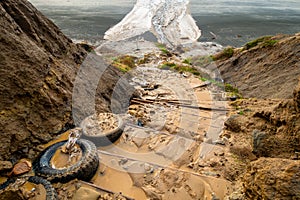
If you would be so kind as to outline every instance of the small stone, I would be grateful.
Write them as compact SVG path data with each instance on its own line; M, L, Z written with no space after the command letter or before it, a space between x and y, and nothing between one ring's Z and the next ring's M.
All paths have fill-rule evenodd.
M212 193L212 200L221 200L214 194L216 193Z
M82 200L84 199L95 200L99 199L100 193L96 190L86 187L81 187L79 190L78 189L74 195L73 200Z
M104 200L105 199L108 199L109 197L109 195L107 193L103 195Z
M218 164L219 163L214 161L209 164L211 168L212 167L216 167Z
M128 162L128 159L127 158L123 158L119 160L119 165L123 165Z
M208 144L212 144L212 139L210 138L206 139L203 141Z
M81 183L76 183L75 186L76 191L77 190L81 187Z
M215 152L214 151L214 155L217 156L224 156L224 152L219 152L221 153Z
M105 165L104 167L100 167L99 173L102 175L104 174L107 167Z
M225 141L224 141L220 139L213 141L213 144L225 145Z
M202 168L206 167L208 165L204 162L202 161L198 163L198 166Z
M69 197L67 198L72 198L73 196L73 195L70 191L67 196Z
M32 168L32 164L29 160L23 159L22 159L16 164L15 164L10 174L8 175L19 175L29 172Z
M205 171L201 173L205 174L203 175L210 176L217 177L220 175L214 172L209 171Z
M148 173L153 173L154 169L153 166L152 166L147 163L144 164L144 168L147 174Z
M194 163L189 163L187 166L192 169L194 168Z

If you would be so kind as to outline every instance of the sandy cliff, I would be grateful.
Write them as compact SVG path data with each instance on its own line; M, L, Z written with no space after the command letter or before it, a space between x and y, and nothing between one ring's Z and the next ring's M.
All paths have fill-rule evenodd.
M11 154L17 157L24 157L31 156L37 145L48 141L54 136L72 126L72 115L71 111L73 83L76 73L85 57L87 53L83 48L75 44L62 33L57 26L44 16L37 10L26 0L5 0L0 2L0 85L0 126L1 134L0 141L1 145L0 150L0 160L11 158ZM101 86L103 90L97 93L99 102L104 104L99 108L108 110L109 93L113 83L118 78L118 71L108 71L107 79Z
M266 37L247 43L242 49L236 50L233 56L228 60L219 62L218 66L223 79L227 82L237 87L244 97L249 98L249 97L262 98L291 98L293 93L293 89L298 82L298 78L300 75L300 50L299 46L300 42L300 34L290 36L284 35L280 35L272 37Z
M235 79L239 85L242 93L246 96L256 97L258 98L242 99L230 103L233 110L229 115L228 119L225 123L225 129L223 135L229 139L229 150L234 158L229 160L226 173L227 178L234 181L236 185L241 184L241 191L239 196L238 192L231 195L231 199L296 199L300 198L300 189L299 185L300 179L299 172L300 160L300 128L299 99L300 86L299 77L299 65L297 44L298 36L291 36L284 39L278 44L277 48L273 47L268 48L260 47L251 51L236 55L226 61L222 61L218 64L229 71L222 71L227 75L232 74L240 77L239 82L234 76L225 78L225 80ZM256 81L257 88L253 88L251 84L247 87L242 87L245 76L242 75L243 70L247 70L248 74L256 74L254 77L250 76L249 80ZM245 65L238 65L241 69L235 70L231 63L235 59L240 59ZM266 68L261 68L263 63L270 62ZM264 58L257 61L259 54ZM271 99L272 96L282 99ZM276 51L281 49L281 53ZM260 77L265 77L265 79L260 79ZM233 69L229 69L230 65Z

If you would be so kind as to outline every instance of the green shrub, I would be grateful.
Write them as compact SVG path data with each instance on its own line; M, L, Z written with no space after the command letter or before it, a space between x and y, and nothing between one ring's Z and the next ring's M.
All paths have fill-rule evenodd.
M245 44L243 49L246 50L248 50L256 46L261 44L262 47L268 47L273 46L279 41L277 40L272 39L271 40L272 36L264 36L249 42Z
M174 69L182 73L183 72L189 72L197 76L201 75L200 74L200 72L196 69L192 67L186 66L175 66Z
M211 57L213 61L216 61L217 60L231 58L233 56L234 52L234 51L233 47L228 47L226 48L221 52L215 55L212 55Z
M223 53L224 57L228 58L232 57L234 53L234 49L231 47L227 47L229 48L225 48L223 51Z
M252 48L256 46L260 43L266 40L268 40L272 37L270 36L265 36L261 37L249 42L244 45L244 49L245 49L247 50Z
M264 41L262 45L262 47L270 47L275 45L278 41L279 40L266 40L268 41Z
M113 60L112 65L115 67L119 68L122 72L126 72L135 67L136 67L136 62L137 58L133 56L127 55L126 55L116 58L111 59Z
M237 88L233 87L231 84L227 83L225 85L225 91L228 92L238 93L239 92Z
M231 84L227 83L225 83L225 92L228 92L230 96L236 96L238 98L243 98L241 94L239 93L238 88L233 87Z

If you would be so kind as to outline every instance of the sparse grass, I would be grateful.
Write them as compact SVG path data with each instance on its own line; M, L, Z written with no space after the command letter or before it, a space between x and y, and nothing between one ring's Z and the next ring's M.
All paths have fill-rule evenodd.
M239 93L238 88L234 87L230 84L229 83L225 83L225 92L228 92L230 96L236 96L238 98L243 98L241 94Z
M277 40L270 39L273 37L271 36L264 36L259 38L258 38L245 44L243 50L248 50L252 48L258 46L256 45L261 45L261 47L268 47L273 46L279 41Z
M201 75L200 74L200 72L198 70L191 66L177 65L174 63L171 62L167 62L162 65L158 67L161 69L163 69L167 70L172 69L177 71L181 73L186 72L187 72L191 73L197 76Z
M143 58L138 60L138 65L145 64L145 63L149 63L151 59L151 56L154 54L149 53L151 54L145 54Z
M203 77L201 77L200 80L204 82L207 81L208 81L217 86L220 88L223 88L224 86L223 82L218 81L216 80Z
M191 58L187 58L182 61L184 64L192 65L192 63Z
M113 60L112 64L113 66L118 68L121 71L125 73L132 69L132 68L136 67L136 57L127 55L126 55L116 58L111 59Z
M205 66L211 63L212 61L213 63L213 56L200 56L202 57L198 57L194 62L193 60L194 65L202 67L203 66Z
M131 68L130 68L126 66L122 65L123 66L118 66L118 68L119 68L121 72L125 73L129 71L130 71Z
M201 77L200 80L204 82L208 80L207 78L203 77Z
M160 43L156 43L156 46L160 49L166 48L166 46L164 44Z
M225 83L212 79L210 79L203 77L198 78L203 82L208 81L217 86L220 88L224 88L225 92L229 93L230 96L235 96L240 99L241 98L243 98L241 94L239 93L238 89L232 86L231 84L227 83L223 84Z
M173 68L181 73L184 72L189 72L197 76L201 75L200 74L200 72L196 69L192 67L188 66L176 66Z
M221 52L215 55L211 56L212 60L214 61L223 59L227 59L232 57L234 53L234 51L233 47L228 47L226 48Z
M245 114L243 110L241 110L237 113L240 115L244 115Z
M158 67L161 69L166 70L174 69L176 65L176 64L168 62L165 63Z
M156 43L156 45L160 50L163 54L167 55L171 55L170 51L169 51L165 45L160 43Z

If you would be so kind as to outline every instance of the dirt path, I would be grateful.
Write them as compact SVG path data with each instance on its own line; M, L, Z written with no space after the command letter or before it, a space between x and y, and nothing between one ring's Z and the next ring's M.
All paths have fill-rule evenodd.
M129 84L135 88L127 112L119 115L125 123L124 131L120 139L111 145L98 148L100 167L97 173L90 183L74 181L63 186L57 185L59 196L63 199L165 199L222 199L232 191L231 183L224 178L223 173L226 160L224 154L226 150L224 145L226 141L220 138L227 110L227 102L222 98L224 91L213 84L208 84L197 76L187 72L181 73L177 71L161 69L162 62L173 62L180 63L182 58L176 56L168 57L161 55L161 50L151 43L144 42L145 46L137 52L132 50L136 47L131 41L128 46L124 44L109 43L96 50L107 60L131 52L131 55L141 58L148 54L150 55L149 61L140 65L128 72L129 76L124 75ZM69 133L65 133L59 138L49 144L66 139Z
M160 69L161 61L155 59L149 64L144 64L129 72L131 76L130 84L134 86L138 94L131 102L128 113L121 115L126 124L122 137L113 145L99 148L99 155L101 159L101 174L94 179L94 184L115 192L121 192L125 195L137 199L211 199L215 197L222 199L231 190L230 183L222 178L212 167L201 172L194 166L205 160L215 159L216 155L222 154L223 147L215 144L221 141L219 137L226 115L226 102L215 97L216 92L221 94L223 90L217 91L209 85L202 87L204 83L198 77L191 74L181 74L175 71ZM151 84L158 87L150 88Z

